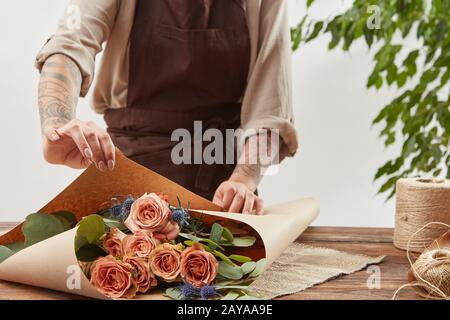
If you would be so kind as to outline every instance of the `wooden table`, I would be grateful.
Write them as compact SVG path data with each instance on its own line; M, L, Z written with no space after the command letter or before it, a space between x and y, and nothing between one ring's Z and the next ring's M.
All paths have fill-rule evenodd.
M373 256L386 255L385 259L380 265L381 285L379 289L368 289L367 284L367 279L371 275L364 270L329 281L298 293L280 298L297 300L312 299L391 299L393 294L396 289L407 282L406 276L409 266L405 252L394 247L392 241L393 229L381 228L353 228L331 227L309 227L297 241L310 245L331 248L348 252L364 254ZM37 299L41 300L56 299L86 299L82 297L40 288L32 287L19 284L0 281L0 299ZM405 289L398 298L403 299L417 299L421 298L411 289ZM13 227L15 223L0 223L0 235Z

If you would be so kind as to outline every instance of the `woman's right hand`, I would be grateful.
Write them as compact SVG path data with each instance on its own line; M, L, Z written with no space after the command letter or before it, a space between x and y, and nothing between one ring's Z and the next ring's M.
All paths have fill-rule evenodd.
M52 164L61 164L73 168L80 169L88 167L93 162L100 171L113 170L115 165L115 147L108 133L93 122L86 122L74 119L59 127L51 124L46 125L43 129L43 147L44 157L46 161Z

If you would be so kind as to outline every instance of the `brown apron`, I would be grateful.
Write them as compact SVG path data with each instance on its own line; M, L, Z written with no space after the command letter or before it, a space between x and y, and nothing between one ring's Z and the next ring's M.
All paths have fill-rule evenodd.
M202 121L203 134L209 128L219 129L225 138L225 129L237 129L240 124L240 102L245 90L250 58L250 43L244 4L245 0L137 0L136 10L130 40L130 67L127 108L107 110L105 114L105 120L114 143L126 155L135 161L169 178L196 193L211 200L220 182L228 179L234 169L234 165L218 164L174 164L171 158L172 149L179 141L171 141L172 131L181 128L187 129L191 134L192 140L189 152L194 163L194 121ZM231 147L224 142L224 152ZM202 142L203 150L210 142Z

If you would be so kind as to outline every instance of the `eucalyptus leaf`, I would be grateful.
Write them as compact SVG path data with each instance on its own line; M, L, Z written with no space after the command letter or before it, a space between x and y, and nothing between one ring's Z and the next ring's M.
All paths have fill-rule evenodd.
M231 259L219 251L215 250L213 251L214 255L218 256L221 260L233 266L235 266L235 264L230 260Z
M221 298L221 300L235 300L240 296L239 292L237 292L232 290L230 291L226 294L226 295Z
M231 245L237 247L249 247L253 245L255 243L256 239L254 236L245 236L243 237L235 237Z
M52 213L52 215L58 218L62 222L64 226L66 231L72 228L76 225L77 221L75 214L71 212L67 211L60 211Z
M47 239L66 231L64 224L56 217L52 215L41 213L35 213L27 216L25 221L22 226L22 232L25 238L25 246L27 247L39 242Z
M251 262L247 262L241 265L241 268L244 274L245 275L249 274L254 271L257 265L255 261L254 263L253 261Z
M240 297L235 300L261 300L261 298L249 295L244 295Z
M222 236L225 240L229 242L233 242L234 238L233 234L232 233L229 228L223 227L223 231Z
M93 244L86 244L77 250L76 253L77 258L79 261L88 262L94 261L99 257L105 256L109 253L106 252L101 248L97 245Z
M12 250L5 246L0 246L0 263L2 262L14 254L14 252Z
M124 231L128 229L122 222L110 219L104 218L103 219L104 223L107 227L112 228L116 228L122 231Z
M4 246L8 248L14 252L15 253L16 253L23 249L25 246L23 242L16 242L12 243L6 244Z
M239 255L233 254L229 256L229 259L239 262L244 263L253 261L252 260L252 259L246 256Z
M231 265L228 263L224 261L220 261L219 264L218 274L224 277L225 278L233 280L238 280L242 278L244 274L241 268L236 266Z
M251 278L259 276L265 269L267 264L266 259L262 259L258 261L257 260L255 268L249 275Z
M79 226L77 232L77 236L81 236L85 238L88 243L92 244L98 241L105 232L106 231L105 224L102 217L98 215L91 215L84 218L80 221Z
M187 233L179 233L179 237L180 236L187 239L191 240L195 242L200 242L201 239L203 239L195 236L195 235Z
M188 233L180 233L179 236L183 238L191 240L195 242L203 242L209 245L211 249L212 248L215 248L211 250L215 250L217 248L223 251L224 251L224 248L222 246L215 242L210 239L205 238L201 238Z
M226 286L216 286L216 290L234 289L242 290L244 291L248 290L248 286L240 285L228 285Z
M165 291L165 295L172 299L176 300L180 300L183 299L181 292L181 289L177 287L173 287L171 288L167 288Z
M221 241L223 232L223 228L220 224L216 223L214 223L211 228L210 235L210 240L214 242L214 243L218 243ZM211 248L214 249L216 248Z

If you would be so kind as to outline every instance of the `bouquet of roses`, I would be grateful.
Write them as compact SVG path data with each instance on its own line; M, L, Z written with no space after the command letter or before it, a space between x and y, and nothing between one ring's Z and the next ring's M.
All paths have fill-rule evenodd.
M101 299L159 299L167 297L174 299L244 299L255 298L250 285L301 233L318 214L318 203L312 199L307 198L265 208L265 214L260 216L221 212L221 208L164 177L134 162L117 151L116 158L116 168L112 171L100 172L91 166L66 188L36 213L30 214L22 224L0 237L0 279ZM157 194L162 191L168 195Z
M252 261L251 257L235 254L236 248L249 247L254 245L256 237L250 235L235 237L230 229L214 222L210 227L204 222L201 215L194 217L180 203L178 207L170 206L165 195L152 193L146 194L135 200L130 197L108 209L102 211L98 214L85 217L79 224L75 240L75 250L83 270L90 280L91 284L107 297L114 298L132 298L140 293L144 294L156 289L164 289L167 296L176 299L188 299L249 298L248 284L265 268L265 260Z

